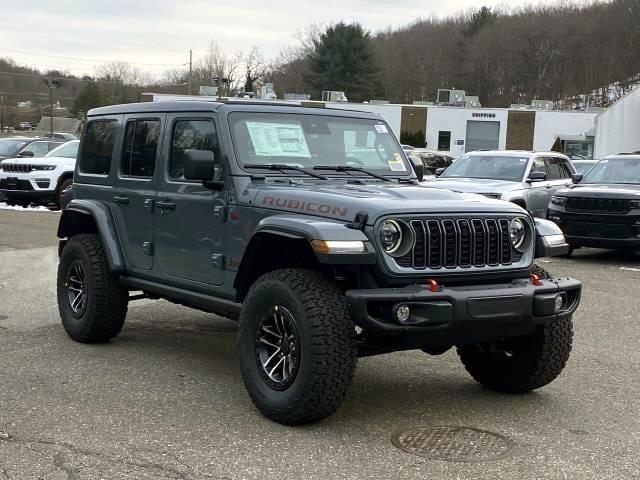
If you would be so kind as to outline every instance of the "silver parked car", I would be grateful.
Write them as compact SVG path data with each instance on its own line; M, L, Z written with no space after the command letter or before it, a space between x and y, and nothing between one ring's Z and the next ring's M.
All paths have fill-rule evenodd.
M446 189L459 192L477 193L490 198L501 199L515 203L528 210L536 217L546 218L549 201L554 192L571 184L573 174L577 172L568 157L556 152L502 151L476 151L467 153L459 158L447 170L437 172L438 178L432 182L425 183L424 186Z

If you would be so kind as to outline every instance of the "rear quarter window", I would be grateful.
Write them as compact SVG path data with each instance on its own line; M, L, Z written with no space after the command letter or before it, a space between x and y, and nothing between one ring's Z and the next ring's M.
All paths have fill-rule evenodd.
M83 143L80 154L79 171L84 174L99 175L108 175L110 168L118 125L115 120L97 120L91 122L87 125Z

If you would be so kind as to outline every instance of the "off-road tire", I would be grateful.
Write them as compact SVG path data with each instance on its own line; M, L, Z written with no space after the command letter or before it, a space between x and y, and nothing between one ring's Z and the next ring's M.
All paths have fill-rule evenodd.
M95 343L108 341L117 335L121 330L126 316L128 305L128 291L119 283L117 274L110 271L102 243L98 235L92 234L83 234L72 237L66 244L61 253L58 270L57 281L57 296L59 311L63 325L68 335L74 340L85 343ZM81 265L85 273L86 292L87 300L83 314L74 314L69 300L67 287L69 270L76 261Z
M351 382L357 359L357 351L354 326L350 320L343 293L333 282L318 272L304 269L283 269L270 272L260 277L251 287L243 303L238 336L242 378L253 402L263 415L276 422L288 425L304 424L318 421L334 413L341 403ZM300 349L300 358L297 372L287 388L278 390L272 387L265 378L256 351L261 312L275 305L281 305L290 311L294 318L298 333Z
M572 345L573 325L571 315L546 324L537 326L534 331L524 336L510 338L491 344L465 345L457 347L457 352L465 368L477 382L492 390L505 393L525 393L551 383L562 372L569 358ZM549 273L537 265L533 265L532 272L546 279L551 279ZM500 354L504 351L510 351L513 356L507 357ZM496 351L491 347L498 347Z

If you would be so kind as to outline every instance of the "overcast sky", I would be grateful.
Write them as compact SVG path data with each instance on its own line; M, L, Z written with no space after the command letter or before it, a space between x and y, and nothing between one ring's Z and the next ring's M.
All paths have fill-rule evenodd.
M125 60L157 76L168 69L188 63L188 50L193 49L195 59L203 53L210 41L216 41L225 52L246 51L257 45L267 58L275 56L282 48L297 43L294 35L312 23L326 24L338 21L358 21L374 33L378 31L411 23L420 17L444 16L468 9L476 9L483 5L504 5L515 6L531 3L531 0L407 0L400 2L389 0L280 0L243 2L244 7L233 1L203 0L88 0L33 0L14 4L15 8L2 8L2 19L0 23L0 57L9 57L20 63L44 69L49 67L65 69L75 74L93 74L95 66L101 62L113 60Z

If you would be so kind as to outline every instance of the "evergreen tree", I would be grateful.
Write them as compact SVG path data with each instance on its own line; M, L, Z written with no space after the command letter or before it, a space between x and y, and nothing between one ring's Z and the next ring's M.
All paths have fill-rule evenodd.
M86 86L74 100L71 112L75 115L85 113L90 109L106 105L107 101L99 85L94 82L88 82Z
M328 28L318 39L313 41L314 49L310 56L310 73L306 82L312 87L316 96L325 90L343 91L350 101L357 102L371 100L379 91L378 69L373 55L369 33L358 23L348 25L341 22Z

